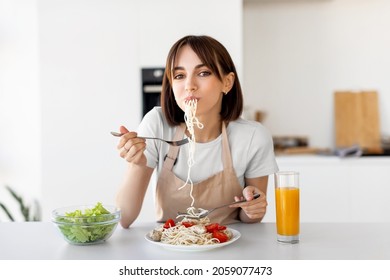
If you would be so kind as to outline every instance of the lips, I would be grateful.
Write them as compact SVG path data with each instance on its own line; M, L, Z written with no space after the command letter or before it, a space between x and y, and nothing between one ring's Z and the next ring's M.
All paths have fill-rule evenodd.
M186 102L188 102L192 100L196 100L199 101L199 98L197 98L193 96L188 96L183 100Z

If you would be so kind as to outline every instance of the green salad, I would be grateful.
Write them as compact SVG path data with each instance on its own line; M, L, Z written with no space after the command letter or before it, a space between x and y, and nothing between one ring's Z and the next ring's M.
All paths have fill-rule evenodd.
M113 214L103 207L102 203L98 202L92 209L76 210L72 212L67 212L64 216L58 217L55 220L59 228L65 237L69 242L77 244L88 243L94 243L105 240L107 238L111 235L118 222L118 218Z

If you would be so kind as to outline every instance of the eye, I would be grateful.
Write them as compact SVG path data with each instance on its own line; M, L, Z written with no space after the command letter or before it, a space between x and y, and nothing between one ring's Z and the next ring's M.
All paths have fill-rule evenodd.
M211 71L205 70L206 71L202 71L198 74L200 75L198 76L205 77L212 75Z
M174 74L173 77L176 81L177 80L183 79L184 75L180 73L176 73L178 74Z

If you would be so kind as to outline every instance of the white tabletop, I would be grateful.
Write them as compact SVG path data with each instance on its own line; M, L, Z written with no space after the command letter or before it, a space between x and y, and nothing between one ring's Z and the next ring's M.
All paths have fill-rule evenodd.
M287 260L292 259L315 260L372 259L376 260L385 259L390 260L390 223L302 223L301 228L301 239L300 243L292 245L279 244L276 240L276 229L274 223L250 224L235 224L229 226L241 232L241 237L235 242L227 246L203 252L189 252L175 251L155 245L145 240L145 235L157 225L153 223L137 224L128 229L123 229L119 225L111 238L104 243L95 245L83 246L70 245L60 236L53 224L49 222L2 222L0 226L0 260L56 260L61 259L86 260L129 260L147 260L158 259L169 260L178 259L189 260L193 259L202 260L214 259L251 260L263 259L268 260Z

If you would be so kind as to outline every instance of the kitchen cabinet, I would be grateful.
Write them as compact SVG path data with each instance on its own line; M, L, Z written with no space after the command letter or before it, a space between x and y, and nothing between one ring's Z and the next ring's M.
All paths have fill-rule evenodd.
M301 155L296 155L292 156L278 156L277 160L280 170L292 170L300 172L300 199L301 204L300 213L302 222L390 222L390 203L388 203L388 197L390 197L389 178L390 164L390 157L375 157L341 158L333 156ZM264 221L271 222L275 221L274 183L272 175L269 180L268 191L268 200L269 206Z

